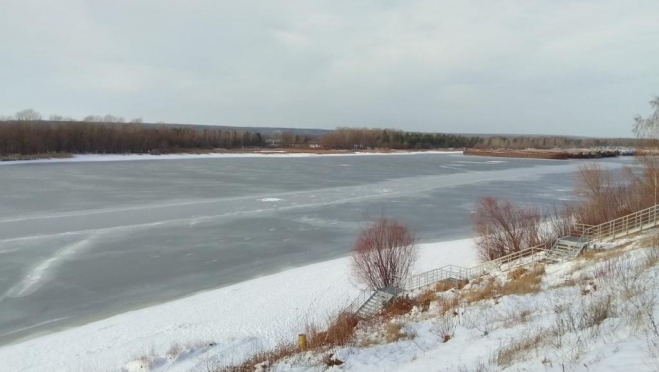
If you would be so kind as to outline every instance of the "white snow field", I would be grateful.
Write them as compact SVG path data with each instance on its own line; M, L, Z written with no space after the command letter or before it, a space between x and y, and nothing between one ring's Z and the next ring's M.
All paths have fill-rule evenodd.
M152 369L172 371L204 370L208 365L241 360L241 355L273 346L280 339L294 339L303 329L305 321L322 321L331 313L348 304L359 292L360 288L351 281L349 258L345 257L289 270L222 288L196 294L186 298L122 314L106 319L0 348L0 371L90 371L143 370L144 363L150 364ZM419 272L448 264L470 266L477 261L472 239L421 245L421 258L417 266ZM176 344L185 352L168 358L167 353Z

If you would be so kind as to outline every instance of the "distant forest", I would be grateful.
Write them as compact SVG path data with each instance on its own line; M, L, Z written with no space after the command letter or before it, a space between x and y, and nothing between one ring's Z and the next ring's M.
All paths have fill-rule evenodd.
M126 122L123 118L110 115L100 116L89 116L80 121L53 115L46 121L35 111L30 109L19 112L13 117L0 117L0 155L26 155L60 153L65 154L93 153L98 154L139 153L171 153L197 151L209 151L217 149L241 149L270 147L287 148L308 148L353 150L358 149L436 149L459 148L538 148L542 149L609 146L634 146L635 139L583 139L566 137L476 136L436 133L418 133L387 129L341 128L322 134L304 134L303 130L272 132L264 136L253 128L249 131L216 129L212 127L145 124L139 118Z

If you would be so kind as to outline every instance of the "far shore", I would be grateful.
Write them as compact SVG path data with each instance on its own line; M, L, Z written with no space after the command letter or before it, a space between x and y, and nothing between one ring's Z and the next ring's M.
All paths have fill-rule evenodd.
M101 154L72 154L64 153L20 155L0 155L0 164L51 163L58 162L93 162L112 161L145 160L186 159L208 158L271 157L294 157L317 156L347 156L370 155L402 155L425 154L462 154L463 149L433 149L403 150L381 149L333 150L312 149L303 148L257 148L253 149L238 149L226 150L222 149L205 151L195 150L184 152L159 154L147 153Z

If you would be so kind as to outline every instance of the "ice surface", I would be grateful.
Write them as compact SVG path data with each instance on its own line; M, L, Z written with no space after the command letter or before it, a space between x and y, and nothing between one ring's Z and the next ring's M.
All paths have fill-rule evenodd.
M142 156L131 156L132 161L26 163L0 167L0 218L0 344L51 331L63 329L204 290L225 286L291 268L340 257L346 254L358 229L371 219L384 215L399 218L410 225L422 241L446 240L469 236L473 203L482 195L506 196L518 201L548 205L570 194L572 174L581 162L545 161L511 159L503 163L487 163L491 159L426 153L406 156L346 156L342 157L270 155L247 157L184 158L165 161L139 161ZM626 163L623 159L600 161L604 166L619 167Z

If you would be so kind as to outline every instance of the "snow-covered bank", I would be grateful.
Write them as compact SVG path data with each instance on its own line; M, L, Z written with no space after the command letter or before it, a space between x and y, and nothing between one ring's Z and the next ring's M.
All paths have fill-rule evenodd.
M299 333L306 320L322 320L328 313L349 303L360 290L351 280L348 258L341 258L289 270L159 305L126 313L75 328L0 348L1 369L9 371L93 371L118 370L131 360L150 354L163 355L176 343L183 346L213 343L204 355L195 355L172 366L168 371L185 371L203 366L209 357L215 360L236 357L238 352L248 352L257 348L271 345L282 337L292 339ZM472 239L420 245L422 255L416 271L424 271L447 264L469 266L477 261Z
M659 238L641 236L611 244L600 245L601 249L589 251L573 261L512 270L507 272L496 271L472 281L463 287L446 290L438 288L423 295L432 301L426 313L415 307L406 314L389 319L377 318L358 324L355 338L348 346L335 347L318 352L301 353L268 365L268 372L314 372L335 371L377 372L456 371L470 372L511 371L611 371L659 372L659 288L655 285L659 277ZM339 368L328 368L328 361L342 361Z
M383 152L357 152L335 153L288 153L276 151L268 151L245 153L219 153L197 154L166 154L162 155L140 154L90 154L74 155L69 158L57 158L26 160L21 160L0 162L0 165L25 164L46 163L69 163L92 162L108 162L125 161L148 160L170 160L193 159L240 158L274 158L325 157L361 156L413 155L426 154L462 154L462 151L441 151L436 151Z

